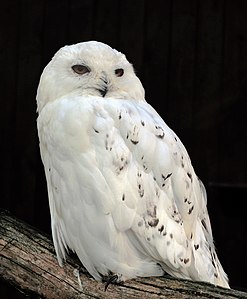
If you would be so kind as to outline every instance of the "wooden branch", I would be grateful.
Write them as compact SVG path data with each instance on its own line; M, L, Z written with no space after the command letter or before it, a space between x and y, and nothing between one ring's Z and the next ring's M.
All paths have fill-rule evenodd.
M83 267L80 271L81 289L75 271L81 265L76 257L70 255L62 268L58 265L53 245L51 238L5 211L0 211L0 278L3 279L26 294L35 294L44 298L62 299L93 298L147 298L151 299L158 298L198 298L202 299L207 298L247 298L247 293L213 286L209 284L176 279L169 277L153 278L142 278L134 279L118 285L109 285L107 291L104 290L104 283L96 282Z

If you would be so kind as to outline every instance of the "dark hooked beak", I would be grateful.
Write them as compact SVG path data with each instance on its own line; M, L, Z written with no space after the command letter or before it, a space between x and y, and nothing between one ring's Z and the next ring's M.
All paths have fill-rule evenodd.
M108 90L106 85L104 89L99 89L99 91L102 96L102 97L106 97L105 96Z
M102 77L100 78L102 81L102 87L103 88L99 89L99 91L102 96L102 97L106 97L105 96L108 91L108 83L107 76L105 72L102 72Z

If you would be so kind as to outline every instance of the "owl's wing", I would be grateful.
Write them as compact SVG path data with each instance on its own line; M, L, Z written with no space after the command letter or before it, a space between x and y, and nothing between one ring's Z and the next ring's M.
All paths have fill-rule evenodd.
M126 163L127 170L124 174L124 179L131 187L129 195L123 190L124 202L115 209L117 215L113 215L119 229L125 229L128 222L127 228L132 228L129 232L130 237L142 250L146 251L158 261L165 261L162 265L168 273L185 271L185 275L188 276L187 269L192 259L193 247L201 246L202 230L199 234L196 230L202 218L209 233L209 242L212 247L211 230L209 220L203 214L207 215L205 195L202 191L202 186L195 174L188 155L182 143L172 130L168 127L156 112L146 102L137 103L124 103L119 115L118 128L124 142L131 154L130 163ZM128 195L131 202L135 204L135 216L132 223L121 219L120 215L125 215L124 208L128 203Z
M129 101L131 102L122 102L122 107L111 103L105 107L114 120L115 128L129 150L129 156L122 164L120 156L117 164L122 172L122 202L118 203L112 213L114 221L119 230L125 230L130 239L141 252L155 258L165 271L177 277L191 278L197 280L209 280L213 283L221 281L223 285L227 286L227 279L215 252L210 222L206 205L207 201L205 188L195 173L186 149L176 134L167 126L163 120L151 106L145 102ZM135 211L130 218L129 208ZM116 144L113 137L112 151Z
M167 272L175 276L209 281L213 283L218 280L227 285L226 277L215 252L210 223L206 206L206 193L203 185L195 174L188 155L182 143L176 135L165 123L153 108L144 101L123 100L95 98L60 99L46 105L38 118L39 137L41 141L41 155L45 166L48 188L54 242L60 263L65 254L67 246L76 252L89 272L97 278L96 271L104 272L97 263L98 255L104 253L113 263L121 258L108 250L107 244L117 247L120 241L139 252L142 258L152 259ZM90 254L98 270L88 263ZM122 259L128 259L128 250L122 253ZM94 239L98 240L98 248L92 248Z

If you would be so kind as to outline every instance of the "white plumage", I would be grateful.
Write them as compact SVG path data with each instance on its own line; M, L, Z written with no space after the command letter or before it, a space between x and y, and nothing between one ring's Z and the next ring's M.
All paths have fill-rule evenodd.
M203 185L196 175L186 150L179 138L166 124L154 109L145 101L144 90L131 65L123 54L100 42L90 41L61 48L54 56L42 73L37 93L38 119L37 121L41 155L45 170L48 190L53 240L60 266L65 259L68 248L76 252L81 262L95 279L100 281L106 276L116 274L118 282L136 277L161 276L166 272L176 277L208 282L225 287L229 287L227 277L216 255L206 203L206 193Z

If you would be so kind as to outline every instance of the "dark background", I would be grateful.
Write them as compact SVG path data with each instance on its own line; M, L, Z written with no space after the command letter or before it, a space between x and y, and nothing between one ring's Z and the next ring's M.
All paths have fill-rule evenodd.
M230 279L230 287L247 291L247 243L246 239L247 219L245 209L247 194L247 119L247 0L134 0L46 0L7 0L1 2L0 17L0 93L1 105L0 113L2 172L0 193L1 207L9 210L18 217L32 225L50 234L50 219L45 179L39 153L36 125L36 92L41 72L57 50L64 45L90 40L96 40L104 42L124 53L133 65L146 90L146 99L159 113L170 127L178 134L188 151L197 174L205 184L208 194L208 206L218 255ZM20 298L18 292L2 284L0 290L0 298Z

